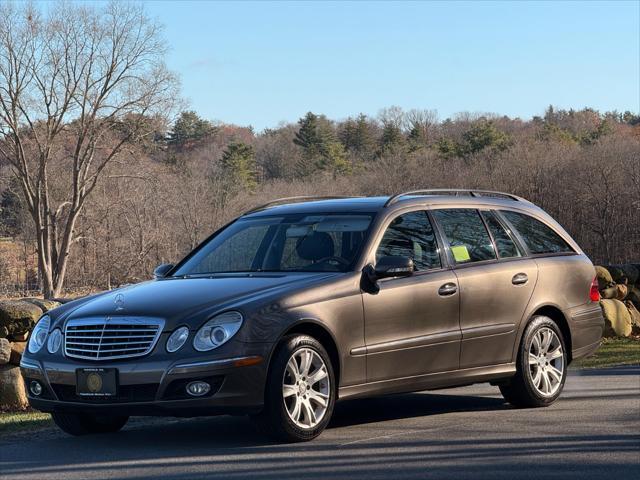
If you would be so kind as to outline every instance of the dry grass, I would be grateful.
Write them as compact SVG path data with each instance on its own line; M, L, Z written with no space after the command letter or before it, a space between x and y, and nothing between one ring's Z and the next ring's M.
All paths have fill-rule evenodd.
M52 420L50 414L43 413L33 410L25 410L27 411L5 412L0 412L0 434L23 430L36 429L52 425Z

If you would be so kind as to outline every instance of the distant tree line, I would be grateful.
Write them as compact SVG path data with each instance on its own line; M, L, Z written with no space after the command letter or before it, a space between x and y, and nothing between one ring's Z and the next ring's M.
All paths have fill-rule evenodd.
M92 286L100 289L147 278L155 264L178 259L218 227L250 207L277 197L305 194L377 195L415 188L440 187L488 188L520 194L542 206L561 222L595 261L607 263L640 261L640 121L633 113L561 110L549 106L544 115L527 120L494 115L464 114L442 120L431 110L404 111L392 106L373 118L362 114L338 121L310 112L296 122L255 133L254 129L205 120L193 111L182 112L173 123L157 130L144 141L132 146L119 162L109 166L77 220L73 252L69 261L66 288ZM11 238L16 246L12 265L0 265L0 282L15 284L17 278L37 278L37 271L12 273L36 262L25 262L21 255L35 255L37 244L23 196L8 168L4 168L0 191L0 236ZM62 158L55 164L61 175L50 180L52 191L63 190L69 166ZM60 201L53 197L52 204L56 209Z
M146 16L142 7L118 2L96 5L61 2L42 13L32 4L0 3L0 293L36 287L49 297L82 287L101 289L148 278L155 264L176 261L214 230L251 207L278 197L297 195L379 195L419 188L483 188L511 192L531 199L557 218L595 261L606 263L640 261L640 118L637 112L600 112L592 109L566 110L548 107L543 115L527 120L491 114L463 113L441 120L435 110L387 107L374 116L358 114L346 119L331 119L318 112L309 112L297 121L256 132L253 128L204 119L193 110L181 110L177 78L164 65L165 46L158 25Z

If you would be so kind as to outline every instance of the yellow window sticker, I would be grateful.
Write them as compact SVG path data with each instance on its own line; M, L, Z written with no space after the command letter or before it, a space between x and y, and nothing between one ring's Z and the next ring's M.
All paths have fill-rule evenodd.
M468 250L466 246L452 246L451 248L454 258L456 262L465 262L470 260L470 256Z

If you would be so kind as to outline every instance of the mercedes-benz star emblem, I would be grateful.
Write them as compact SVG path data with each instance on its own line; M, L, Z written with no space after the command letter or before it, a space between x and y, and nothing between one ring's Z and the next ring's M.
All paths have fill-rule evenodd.
M96 373L92 373L88 375L86 380L89 391L93 393L97 393L101 391L103 383L100 375Z
M124 310L124 296L122 293L118 293L114 298L114 302L116 307L116 311L119 311Z

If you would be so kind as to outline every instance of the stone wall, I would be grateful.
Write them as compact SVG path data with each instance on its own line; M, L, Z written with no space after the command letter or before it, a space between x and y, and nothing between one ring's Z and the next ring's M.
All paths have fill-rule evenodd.
M640 334L640 264L626 264L624 265L596 266L596 271L601 298L600 302L606 322L605 336L616 336L627 337Z
M0 409L22 409L28 406L24 385L19 368L20 361L27 344L27 340L29 333L43 313L59 305L58 302L32 298L27 298L19 300L8 300L0 301Z

